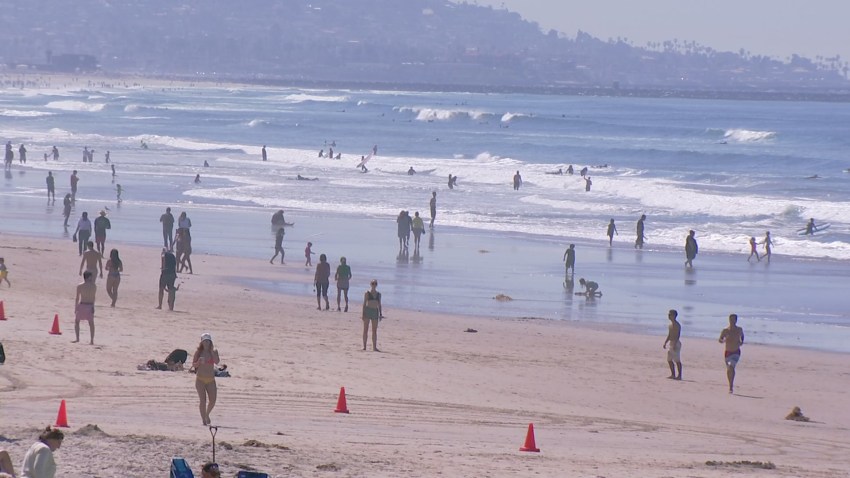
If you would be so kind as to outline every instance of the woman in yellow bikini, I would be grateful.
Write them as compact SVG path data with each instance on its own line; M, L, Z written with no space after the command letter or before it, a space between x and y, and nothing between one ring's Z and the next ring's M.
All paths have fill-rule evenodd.
M196 373L196 387L199 397L199 409L204 425L211 425L210 413L215 405L217 396L217 388L215 380L215 365L219 363L219 355L213 344L211 336L208 332L201 335L201 341L193 357L193 367Z

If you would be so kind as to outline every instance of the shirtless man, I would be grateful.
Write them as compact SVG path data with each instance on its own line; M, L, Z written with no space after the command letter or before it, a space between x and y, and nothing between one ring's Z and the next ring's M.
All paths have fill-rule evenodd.
M91 241L87 241L87 250L83 255L80 265L79 274L84 276L83 267L85 264L85 271L92 274L96 279L99 269L99 277L103 279L103 272L102 255L98 252L94 250L94 243ZM92 283L94 283L94 279L92 279Z
M85 320L89 322L90 332L90 344L93 345L95 332L94 315L94 308L96 293L96 286L94 282L93 275L90 271L86 271L83 275L84 281L76 287L75 310L75 332L76 340L72 341L77 344L80 340L80 321ZM90 241L90 248L94 246Z
M575 244L570 244L568 248L565 252L563 258L565 262L565 273L569 278L570 274L570 269L574 275L575 270Z
M662 348L667 349L667 359L671 374L668 379L682 380L682 365L680 356L681 348L681 343L680 339L681 331L681 325L677 320L678 313L675 309L668 310L668 318L670 322L668 329L668 334ZM678 373L677 375L674 363L678 368ZM667 348L668 342L671 347Z
M724 355L725 359L729 389L729 394L733 393L736 366L740 358L741 352L740 348L744 342L744 332L742 328L737 326L737 314L730 314L729 319L729 327L722 330L719 339L719 343L725 343L725 351Z
M431 217L430 220L430 228L433 229L436 215L436 191L432 191L432 196L429 203Z

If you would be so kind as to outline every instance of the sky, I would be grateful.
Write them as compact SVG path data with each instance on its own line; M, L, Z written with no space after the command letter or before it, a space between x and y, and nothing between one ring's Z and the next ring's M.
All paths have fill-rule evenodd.
M574 38L579 29L603 40L620 37L628 38L636 46L645 46L648 41L662 42L666 40L693 41L720 51L738 51L742 48L754 55L766 55L782 60L794 53L808 57L841 55L842 61L850 60L850 0L563 0L467 0L471 3L509 9L518 13L528 20L536 22L545 30L554 29Z

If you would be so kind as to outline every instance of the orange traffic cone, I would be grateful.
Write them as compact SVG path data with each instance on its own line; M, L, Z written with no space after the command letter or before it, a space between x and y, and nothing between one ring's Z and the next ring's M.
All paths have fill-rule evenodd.
M3 301L0 301L0 320L7 320L6 315L5 317L4 305Z
M524 445L520 449L520 451L531 452L540 452L540 449L536 447L533 423L529 423L527 434Z
M336 413L344 413L348 414L349 412L347 405L346 399L345 388L341 387L340 391L337 405L334 411Z
M54 335L60 335L62 334L59 327L59 319L58 314L55 314L53 323L52 328L49 332L49 334Z
M66 402L63 398L60 405L56 422L55 427L60 427L69 428L66 409Z

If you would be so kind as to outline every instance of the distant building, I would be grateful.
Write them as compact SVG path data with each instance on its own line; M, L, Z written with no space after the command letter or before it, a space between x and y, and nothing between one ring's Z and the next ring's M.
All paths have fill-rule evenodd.
M38 66L40 69L59 72L90 72L98 70L99 66L96 59L93 55L83 54L66 54L54 55L49 50L47 53L47 64Z

